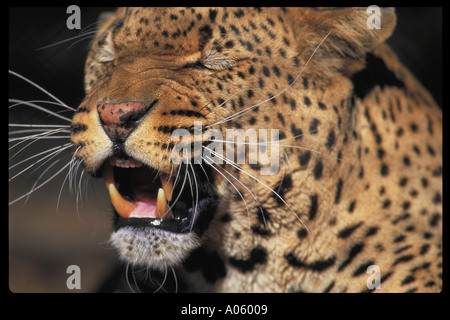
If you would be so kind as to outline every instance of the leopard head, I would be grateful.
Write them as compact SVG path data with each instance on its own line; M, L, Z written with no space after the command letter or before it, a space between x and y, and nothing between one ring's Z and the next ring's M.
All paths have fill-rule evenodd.
M179 265L200 247L216 248L218 256L235 256L231 262L253 257L257 264L268 259L267 251L280 249L293 241L288 229L295 233L303 226L302 212L310 212L310 184L302 184L303 195L287 197L288 186L315 173L305 166L312 153L330 153L345 142L343 137L351 137L352 112L343 111L339 117L330 105L320 105L322 97L332 98L343 110L350 110L351 85L347 77L364 67L364 55L390 36L395 23L395 15L391 9L383 10L380 30L366 28L367 13L362 9L335 10L304 8L289 9L242 8L120 8L102 23L92 44L85 67L86 96L73 118L71 138L77 148L76 155L93 175L104 178L114 209L114 231L111 239L123 259L132 263L157 268ZM275 244L267 245L269 234L278 234L284 239L278 248ZM268 162L253 154L267 151ZM319 123L325 128L336 127L335 131L316 128ZM310 103L319 104L318 111L312 111ZM250 134L255 132L257 140L252 140Z

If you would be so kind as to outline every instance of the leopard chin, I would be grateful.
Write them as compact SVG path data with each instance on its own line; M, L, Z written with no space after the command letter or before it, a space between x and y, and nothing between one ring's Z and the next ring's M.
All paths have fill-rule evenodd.
M145 227L125 226L115 230L111 236L111 243L118 251L121 259L134 265L147 267L150 266L155 269L163 270L169 266L174 266L179 264L187 257L189 253L200 245L200 238L194 233L186 233L184 234L176 233L151 227Z

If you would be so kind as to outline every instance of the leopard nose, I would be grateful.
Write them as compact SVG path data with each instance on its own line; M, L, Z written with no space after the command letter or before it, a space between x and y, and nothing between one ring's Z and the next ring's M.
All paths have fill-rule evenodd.
M98 113L100 120L102 126L109 137L114 142L124 142L130 134L138 125L142 118L154 103L150 105L146 105L140 102L130 102L112 103L100 102L97 106Z

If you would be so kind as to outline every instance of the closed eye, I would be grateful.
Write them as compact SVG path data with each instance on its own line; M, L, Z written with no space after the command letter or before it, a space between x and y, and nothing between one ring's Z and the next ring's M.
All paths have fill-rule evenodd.
M236 64L236 59L233 59L222 55L217 53L213 53L206 55L202 60L202 64L207 68L213 70L219 71L231 68L235 66Z
M215 53L211 53L200 59L186 64L183 68L206 69L217 71L220 71L232 68L236 65L238 60L244 60L242 59L235 59L226 57L222 55Z

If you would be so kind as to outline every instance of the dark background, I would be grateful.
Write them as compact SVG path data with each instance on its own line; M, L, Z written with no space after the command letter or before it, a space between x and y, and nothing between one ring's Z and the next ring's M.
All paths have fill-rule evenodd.
M80 265L82 273L82 292L95 291L116 264L115 253L107 243L110 231L109 201L103 184L87 178L89 197L77 203L64 187L59 210L56 207L64 175L32 195L26 203L20 202L9 207L9 287L12 292L68 292L65 282L67 278L66 267L72 264ZM81 7L81 30L69 30L66 26L66 7L58 8L9 8L9 69L25 76L49 91L70 106L77 107L84 97L83 83L84 63L93 34L89 34L93 29L100 13L114 10L114 8L91 8ZM435 98L438 104L442 106L442 8L397 8L397 27L393 35L388 41L403 61L422 82ZM28 100L49 98L22 80L10 75L8 85L10 98ZM9 111L9 122L14 123L52 123L52 118L30 109L22 107ZM9 196L11 200L27 191L40 175L36 172L25 175L9 184ZM36 144L29 148L31 153L42 151L43 144ZM42 48L72 38L72 40L50 47ZM52 144L45 142L45 148Z

